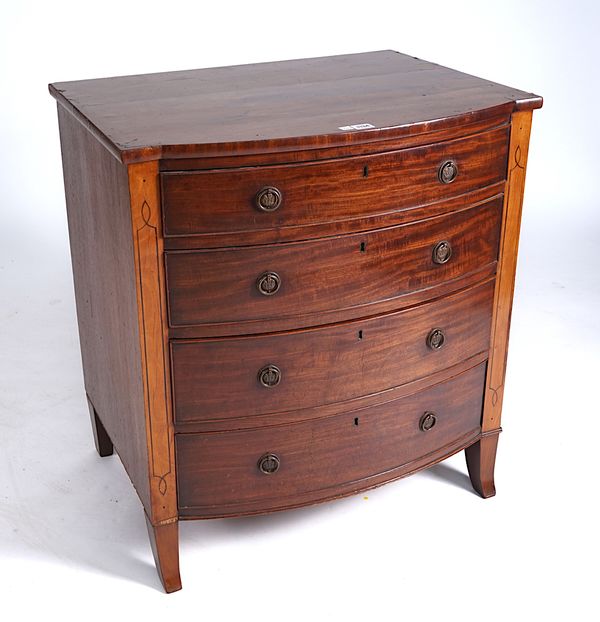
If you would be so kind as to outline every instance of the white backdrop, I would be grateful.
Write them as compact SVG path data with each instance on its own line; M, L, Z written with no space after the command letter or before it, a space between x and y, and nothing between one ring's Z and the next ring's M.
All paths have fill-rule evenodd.
M3 613L50 615L91 620L137 612L145 619L182 615L206 619L283 620L413 620L598 619L598 465L600 341L600 215L598 194L599 6L597 2L539 0L380 2L247 1L238 3L106 1L96 3L53 1L2 3L0 20L0 581ZM93 448L83 389L74 306L55 106L47 91L47 82L376 50L387 47L545 96L545 106L534 115L503 422L496 473L497 497L483 501L470 491L462 455L416 476L343 501L265 517L186 523L181 528L182 593L163 596L154 569L141 507L117 458L99 460Z

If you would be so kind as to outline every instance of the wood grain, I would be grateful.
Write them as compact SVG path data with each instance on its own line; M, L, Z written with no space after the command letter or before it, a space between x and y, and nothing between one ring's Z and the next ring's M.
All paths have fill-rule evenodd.
M490 358L487 374L484 406L483 431L489 432L500 428L510 325L517 261L518 246L531 122L532 113L528 111L516 112L512 117L507 186L503 209L503 217L497 280L494 302L494 313L492 323Z
M277 235L277 243L315 239L379 229L411 223L461 210L468 206L482 205L493 199L503 196L505 181L499 182L470 192L432 203L421 203L404 209L391 211L344 220L340 219L297 227L293 226L279 229ZM190 250L233 247L254 246L273 242L273 231L269 229L259 229L252 231L208 234L171 237L164 240L165 250Z
M142 378L142 360L140 350L133 239L132 234L127 171L63 106L58 106L65 189L75 293L85 389L92 407L98 415L146 509L151 507L147 467L148 459Z
M465 454L469 475L474 489L481 497L486 498L493 497L496 493L494 478L494 473L496 454L500 430L498 429L491 432L483 433L482 437L476 443L465 449Z
M476 134L510 124L510 115L505 106L500 106L497 112L486 111L485 116L474 113L471 117L465 118L461 125L451 125L441 128L430 128L424 132L386 139L379 138L358 143L352 143L328 147L299 149L292 151L271 151L249 155L233 153L192 158L162 159L159 163L159 171L185 171L252 166L299 163L394 151L447 141Z
M415 134L435 129L459 126L474 119L541 106L542 98L409 56L389 50L377 52L219 68L57 83L49 86L51 94L87 123L91 131L125 163L152 159L257 153L337 146ZM374 127L364 130L344 130L339 127L367 123Z
M320 500L358 491L398 477L414 468L414 463L420 460L431 461L451 452L456 445L477 437L480 432L482 397L481 389L485 373L485 365L480 365L451 380L404 399L332 417L294 424L247 431L206 434L177 434L177 445L180 513L198 517L234 515L259 510L268 511ZM266 475L257 468L257 460L268 451L276 454L282 462L277 472ZM437 418L435 426L426 433L418 426L422 416L428 411L434 412Z
M278 242L283 231L291 228L297 231L296 237L306 237L307 231L334 222L351 222L453 197L500 182L505 178L509 127L505 126L468 137L431 145L374 155L339 159L316 163L224 169L195 172L167 172L161 174L165 237L197 235L197 244L202 245L202 234L237 234L239 240L243 232L261 232L264 242ZM267 186L276 187L283 195L282 205L274 212L260 212L254 203L257 192ZM448 184L441 183L437 177L440 164L449 160L456 162L459 171L455 180Z
M370 319L313 329L253 337L171 341L175 422L234 420L237 426L240 419L269 414L270 425L278 422L278 415L284 413L288 421L293 411L322 406L382 392L419 378L428 376L488 350L494 284L492 280L468 290L415 308ZM266 387L259 382L258 373L267 364L274 364L282 371L278 386ZM444 331L445 341L439 350L431 350L426 343L428 334L436 327ZM308 416L303 411L298 418Z
M189 325L219 325L221 334L227 334L230 329L247 332L256 331L251 324L258 324L265 331L276 331L287 320L292 319L297 327L330 322L329 316L335 314L335 321L384 312L401 306L401 299L412 292L430 290L426 297L435 298L435 286L455 280L495 262L497 257L502 203L500 199L495 199L481 206L403 226L319 240L248 248L166 253L170 325L174 327ZM263 296L256 288L256 280L266 271L275 271L281 278L281 289L273 296ZM449 241L453 250L450 260L441 266L432 261L432 252L435 245L444 240Z
M178 522L174 521L164 524L158 525L154 525L146 514L146 523L152 550L160 580L166 592L171 593L180 590L182 587L179 570L179 551Z
M435 385L446 381L483 362L487 362L488 351L484 351L464 360L459 363L428 375L381 392L359 397L341 402L336 402L309 408L280 412L275 415L271 414L255 415L246 418L244 411L240 411L237 417L232 417L215 420L204 420L196 419L192 421L176 422L175 429L177 433L206 433L259 428L327 417L392 401L411 395Z
M147 466L150 480L150 490L152 502L147 514L154 525L175 519L177 515L175 463L169 375L168 342L166 331L166 300L162 254L162 240L157 162L149 162L128 166L131 204L131 221L133 230L137 303L140 331L140 351L143 362L142 375L149 461Z

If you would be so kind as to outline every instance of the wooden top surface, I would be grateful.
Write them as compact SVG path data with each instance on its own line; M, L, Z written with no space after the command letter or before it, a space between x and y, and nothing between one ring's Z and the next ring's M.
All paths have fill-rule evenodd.
M130 162L155 159L250 153L343 145L391 138L458 124L468 118L517 109L533 109L543 105L540 97L392 51L366 53L267 63L56 83L49 85L51 94L81 120L121 161Z

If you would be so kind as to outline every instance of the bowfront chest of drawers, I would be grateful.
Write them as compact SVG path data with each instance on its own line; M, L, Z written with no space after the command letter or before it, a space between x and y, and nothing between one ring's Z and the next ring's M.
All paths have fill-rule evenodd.
M541 98L391 51L325 58L64 83L49 85L58 107L76 299L85 382L97 450L103 457L117 451L143 504L158 570L166 591L179 589L178 526L179 519L239 516L296 507L362 491L417 471L464 449L473 486L484 498L494 494L493 474L501 410L519 228L532 109L541 106Z

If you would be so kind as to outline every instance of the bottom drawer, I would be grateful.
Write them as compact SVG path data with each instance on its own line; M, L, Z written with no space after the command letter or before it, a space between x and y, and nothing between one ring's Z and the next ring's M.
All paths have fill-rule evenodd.
M311 503L359 491L398 477L433 463L473 442L480 431L485 368L483 363L449 380L404 398L326 418L252 430L176 435L178 495L181 516L210 517L264 512Z

